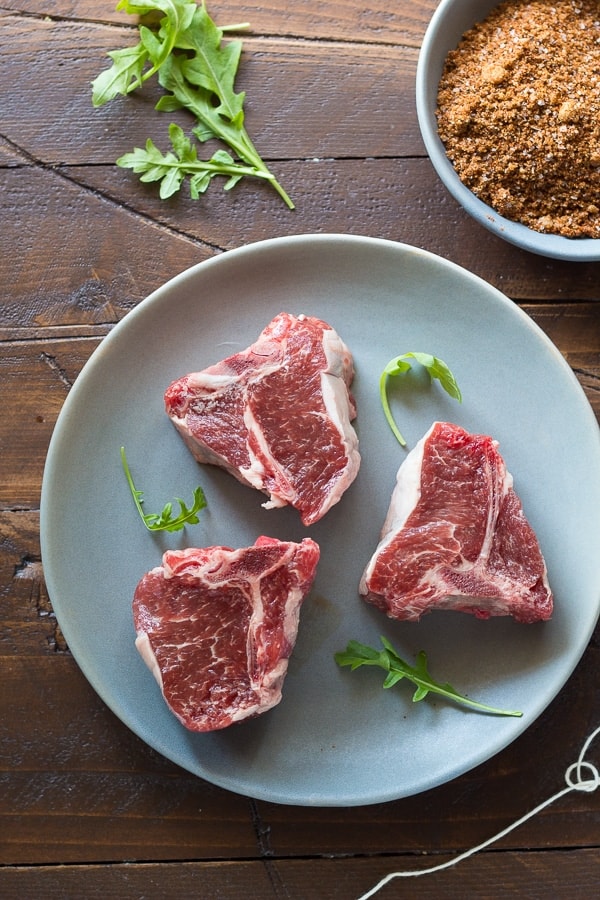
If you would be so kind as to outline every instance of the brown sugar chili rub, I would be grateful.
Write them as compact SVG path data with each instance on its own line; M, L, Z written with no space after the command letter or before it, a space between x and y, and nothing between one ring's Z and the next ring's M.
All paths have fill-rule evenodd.
M505 0L462 38L458 47L448 55L439 88L437 117L440 137L462 182L482 200L506 218L523 223L534 230L576 238L600 238L600 0Z

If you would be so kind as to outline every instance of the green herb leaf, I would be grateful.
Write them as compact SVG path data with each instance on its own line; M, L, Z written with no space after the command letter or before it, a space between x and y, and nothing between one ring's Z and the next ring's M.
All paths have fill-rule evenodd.
M244 126L244 92L236 93L235 84L242 46L238 39L222 45L223 32L247 27L246 23L225 28L218 28L208 14L204 2L198 6L194 0L151 0L142 4L121 0L116 9L143 16L152 13L162 13L157 30L143 24L139 26L140 41L135 47L111 52L112 66L96 78L92 85L92 103L98 107L117 96L130 93L156 74L160 84L168 93L157 102L156 109L170 112L186 108L197 120L193 132L200 142L215 138L225 143L240 162L233 161L221 173L213 172L218 160L213 155L204 172L229 175L225 188L229 190L244 176L260 177L270 183L291 210L294 204L257 152ZM178 191L186 174L192 178L191 195L194 199L206 190L212 175L198 177L200 162L194 159L195 169L185 171L182 165L184 160L176 149L178 173L173 171L175 161L168 156L156 165L170 168L158 179L156 170L141 166L144 152L137 150L120 158L118 164L142 172L145 181L161 180L160 196L164 199ZM146 145L146 155L156 156L156 146L151 142Z
M94 106L100 106L117 96L130 93L155 74L177 45L182 34L190 25L196 9L195 0L155 0L149 3L138 3L121 0L115 8L129 14L143 16L155 12L163 12L165 17L161 19L158 35L144 25L139 25L140 43L134 48L109 52L108 56L114 61L112 67L101 74L92 84L93 91L92 100ZM152 65L144 72L144 67L149 61Z
M223 189L228 190L244 176L265 177L263 173L251 167L236 162L230 154L223 150L219 150L207 161L197 159L196 149L179 126L173 123L168 127L173 152L162 153L151 140L147 139L145 148L135 148L132 152L125 154L117 160L117 165L123 168L130 168L139 175L142 182L160 182L159 194L161 199L166 199L179 191L186 177L190 178L190 196L196 200L206 189L214 176L226 176L228 180Z
M192 63L185 57L172 54L162 67L158 75L160 84L165 90L170 91L175 103L193 113L199 123L192 131L200 141L216 138L224 143L252 170L245 173L260 177L268 181L283 199L289 208L295 208L292 201L267 167L254 146L243 124L242 110L228 88L228 82L220 84L216 80L214 84L222 88L222 93L217 93L201 84L192 84L186 76ZM165 108L162 97L157 108ZM244 95L235 95L238 99ZM218 68L215 60L213 65Z
M446 392L453 398L462 403L462 396L456 380L452 372L444 361L430 354L418 352L409 352L390 360L381 374L379 384L380 399L386 418L391 429L400 444L405 447L406 441L396 425L390 408L387 393L388 378L400 375L411 369L412 365L408 360L413 359L425 368L429 373L431 380L438 380Z
M188 507L184 501L179 498L175 498L180 507L179 515L173 518L172 511L174 505L170 502L166 503L160 514L145 514L142 507L143 501L143 492L135 487L126 456L124 447L120 447L121 459L126 478L135 504L141 518L148 530L153 532L162 531L175 532L183 529L186 524L195 524L199 522L198 512L207 506L206 500L201 487L194 489L192 506Z
M186 49L192 50L194 54L191 58L183 58L182 69L184 76L192 85L203 88L210 95L218 99L218 104L215 108L216 113L222 116L238 129L242 129L244 117L243 107L245 92L235 94L234 85L242 49L242 43L239 39L222 46L223 31L211 20L204 5L199 7L194 17L194 27L187 32L186 39L189 43Z
M95 107L100 107L118 95L125 94L141 83L143 70L148 58L148 52L141 42L133 47L109 52L108 56L114 61L112 67L103 71L92 83L92 102Z
M499 709L473 700L459 693L448 683L441 683L434 680L428 671L427 657L424 651L419 652L414 667L400 657L390 642L381 636L382 650L378 650L355 641L350 641L345 651L334 654L334 658L341 667L348 666L352 671L362 666L375 666L383 669L387 673L382 686L386 689L392 687L402 680L407 679L415 685L413 703L422 700L430 693L434 693L454 702L480 712L501 716L521 717L523 712Z

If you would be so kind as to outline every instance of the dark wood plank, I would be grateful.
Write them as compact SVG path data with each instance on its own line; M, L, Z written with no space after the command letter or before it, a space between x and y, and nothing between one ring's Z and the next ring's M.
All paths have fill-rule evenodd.
M297 205L291 213L270 188L248 181L226 194L216 182L200 201L190 200L185 187L179 196L161 202L155 186L141 184L135 175L112 166L71 167L68 176L181 234L226 249L267 238L304 233L350 233L403 242L433 252L471 271L515 300L600 300L600 263L571 263L541 257L513 247L474 222L447 193L427 159L332 160L324 159L277 163L274 169ZM600 332L600 303L594 333Z
M22 654L0 658L3 685L0 727L0 864L114 859L185 859L201 852L210 858L253 856L258 851L251 802L180 771L133 735L100 701L67 652L31 657Z
M53 428L69 389L80 369L99 341L71 340L66 344L45 342L4 344L0 362L0 382L4 396L13 396L12 417L3 416L0 421L0 443L4 470L11 476L0 481L0 506L12 508L38 508L42 474L47 450Z
M576 374L600 420L600 264L568 264L520 252L474 224L444 190L424 153L414 106L414 80L419 44L437 0L415 0L392 7L376 0L367 8L356 0L326 0L311 7L279 0L258 7L229 0L207 6L218 23L249 20L238 86L247 90L247 128L298 206L293 213L265 186L246 182L227 195L215 186L196 204L183 195L163 204L154 189L114 166L115 158L150 135L160 144L170 118L153 110L157 89L93 110L89 83L108 63L106 52L137 40L133 18L115 10L116 0L3 0L1 12L5 52L0 55L0 217L4 249L0 257L0 389L4 403L0 443L0 896L67 898L259 897L297 900L359 896L389 872L431 866L487 839L562 788L566 769L600 718L600 625L568 683L537 721L514 744L461 778L419 796L372 807L332 809L286 807L237 796L186 773L146 745L109 710L83 675L65 643L46 590L39 543L39 493L48 441L62 404L86 360L111 328L156 287L188 266L249 242L280 235L326 231L380 236L430 250L476 273L508 295L549 335ZM600 877L597 794L571 793L481 854L433 876L394 880L377 897L483 898L504 896L595 897ZM598 743L589 758L598 761Z
M398 46L332 43L325 54L322 42L247 37L236 88L246 91L246 126L264 159L424 154L414 108L413 87L417 49ZM132 43L130 30L42 19L32 21L9 17L3 20L4 39L12 50L0 57L0 100L3 110L3 133L6 139L45 164L108 163L152 136L158 145L166 139L169 117L152 109L161 91L151 83L136 95L116 100L99 109L92 109L90 82L108 65L107 52ZM175 118L190 127L191 119L184 115ZM16 80L20 84L18 93L11 89Z
M250 897L265 900L330 900L334 898L356 898L370 890L390 873L400 871L419 871L430 866L451 862L451 855L440 854L346 859L294 860L276 860L221 862L89 866L19 867L0 870L0 891L5 900L20 900L24 897L43 896L49 900L72 900L104 898L119 900L164 900L166 884L170 895L182 898L219 898L223 900L239 900ZM485 853L440 872L420 877L396 878L375 895L378 900L478 900L505 897L559 897L563 900L587 900L595 897L600 876L600 850L576 852L528 853Z
M51 653L67 649L55 618L45 585L41 558L39 536L39 513L22 510L10 513L0 512L0 599L2 611L2 625L0 629L0 656L6 656Z
M243 22L249 22L252 34L261 34L303 37L344 41L360 41L387 44L395 43L417 46L436 5L435 0L412 0L407 10L401 13L393 8L384 0L371 0L367 8L357 0L322 0L318 5L290 4L283 0L275 0L258 6L245 2L238 3L233 0L209 0L206 7L218 26ZM39 0L3 0L2 7L11 11L79 20L120 24L136 22L136 18L115 10L116 0L100 4L95 0L55 0L40 7Z
M71 325L100 326L100 331L114 324L141 299L170 277L214 254L215 250L195 239L175 234L168 229L159 228L143 217L121 209L113 202L71 183L60 175L37 168L0 168L0 214L4 247L15 247L15 253L4 252L0 257L0 281L12 288L0 298L0 339L25 336L43 327L56 329Z
M2 13L24 14L31 17L79 20L94 22L114 23L122 25L128 22L136 22L134 18L122 12L116 12L117 0L99 3L98 0L51 0L41 3L36 0L2 0Z
M404 242L434 252L476 273L516 300L600 300L600 263L571 263L543 258L515 249L476 224L452 200L436 178L427 160L381 161L324 161L280 165L281 171L297 202L297 209L291 213L270 189L253 183L238 185L233 192L224 193L216 183L202 200L193 201L184 193L166 202L159 200L154 186L141 184L137 177L112 165L68 168L64 174L37 168L0 170L0 213L6 245L19 246L19 254L0 255L0 279L12 289L0 300L0 338L26 334L19 329L77 324L113 325L135 304L171 276L215 253L261 239L299 233L334 232L360 234ZM581 312L581 332L599 336L600 303L597 317L591 305Z
M8 142L0 135L0 169L9 166L20 166L28 164L28 159L27 155L22 153Z

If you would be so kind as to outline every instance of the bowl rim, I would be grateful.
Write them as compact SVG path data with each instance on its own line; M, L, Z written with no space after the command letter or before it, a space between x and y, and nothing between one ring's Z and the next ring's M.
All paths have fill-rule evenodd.
M520 223L505 218L481 200L463 184L448 157L437 130L435 115L437 90L446 55L457 43L468 28L484 18L501 0L489 0L484 4L479 0L441 0L432 17L424 35L418 57L415 83L417 116L422 138L434 169L449 192L474 219L493 233L518 247L543 256L571 261L600 261L600 238L569 238L561 235L538 232Z

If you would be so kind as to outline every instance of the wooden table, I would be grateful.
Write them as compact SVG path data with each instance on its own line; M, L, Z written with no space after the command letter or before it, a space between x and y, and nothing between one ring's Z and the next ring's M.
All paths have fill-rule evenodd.
M598 417L600 413L600 263L563 263L522 252L497 239L468 218L442 187L423 149L415 114L414 83L418 49L436 0L321 1L312 5L278 1L258 6L226 0L208 7L217 23L250 21L237 85L247 91L247 130L296 203L292 213L270 189L248 181L227 194L215 186L197 203L183 195L163 203L154 189L113 164L119 155L164 132L164 118L153 110L154 92L92 109L89 83L107 64L105 53L135 41L135 19L98 0L2 0L0 65L1 351L0 490L0 897L55 897L356 898L389 872L439 864L494 835L564 786L564 774L589 733L600 724L600 650L598 629L573 676L542 716L511 746L471 772L428 793L386 804L348 809L295 808L239 797L182 771L147 747L109 711L88 684L66 646L46 592L39 543L40 486L49 439L63 402L86 360L116 323L157 286L191 265L260 238L311 232L343 232L395 239L427 249L470 269L507 294L550 336L576 373ZM598 794L576 792L545 810L484 852L435 875L391 882L379 897L595 897L600 883L600 807Z

